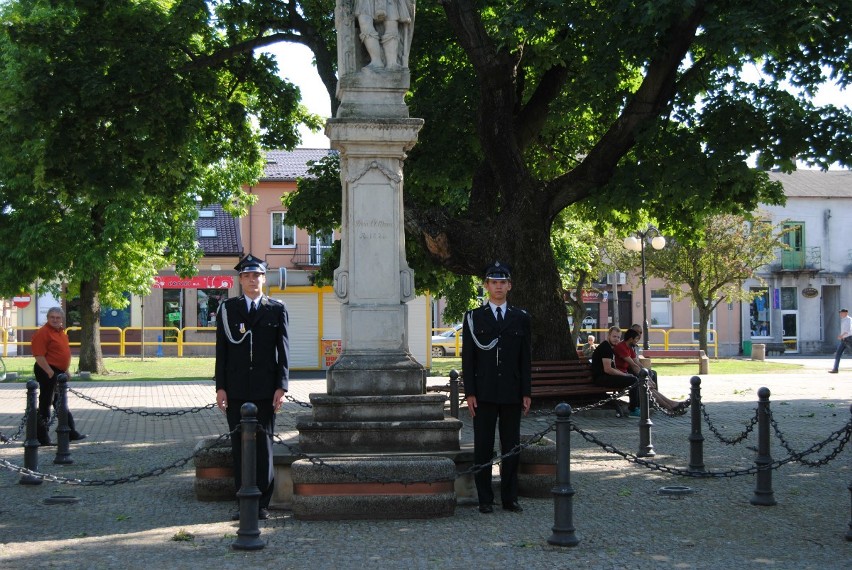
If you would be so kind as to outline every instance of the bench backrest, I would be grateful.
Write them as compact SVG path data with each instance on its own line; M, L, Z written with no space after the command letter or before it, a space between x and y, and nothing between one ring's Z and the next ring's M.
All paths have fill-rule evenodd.
M555 384L584 384L592 382L592 374L591 365L587 360L562 361L532 361L532 383L536 386Z

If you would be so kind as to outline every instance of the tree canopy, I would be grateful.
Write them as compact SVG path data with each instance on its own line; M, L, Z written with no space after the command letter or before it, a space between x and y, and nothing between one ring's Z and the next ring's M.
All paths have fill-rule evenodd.
M263 168L261 145L290 148L299 141L296 126L303 121L317 125L299 103L299 89L278 77L275 62L266 55L238 54L222 59L222 50L240 38L239 32L219 25L203 1L110 0L17 0L3 4L0 44L0 224L0 294L12 295L37 283L68 286L70 294L81 294L84 336L80 365L98 371L100 355L96 337L100 298L113 307L124 306L123 293L148 294L156 271L172 263L181 275L193 274L200 255L195 226L199 203L221 203L234 213L242 211L250 200L240 187L257 179Z
M550 245L550 230L559 213L574 203L590 218L622 228L636 227L638 218L653 217L667 234L686 235L710 214L751 212L760 203L779 203L783 189L747 165L750 155L759 154L759 167L791 169L797 160L824 167L834 161L848 165L852 156L852 122L849 108L815 107L809 97L828 78L843 86L849 84L852 29L849 3L837 1L710 2L698 1L507 2L447 0L434 4L419 4L411 63L410 113L427 121L406 164L406 230L434 265L463 275L478 275L490 259L499 258L514 266L513 302L530 309L534 317L534 349L537 358L565 358L570 352L558 270ZM753 66L763 71L762 79L749 83L742 72ZM783 89L789 82L797 93Z

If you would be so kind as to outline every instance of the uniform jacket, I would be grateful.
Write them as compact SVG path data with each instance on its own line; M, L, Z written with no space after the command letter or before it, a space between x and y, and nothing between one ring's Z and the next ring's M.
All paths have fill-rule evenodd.
M531 396L531 334L530 317L526 311L507 304L502 326L498 324L490 306L486 305L470 311L465 315L463 326L462 367L465 395L476 396L477 401L500 404L521 404L523 396ZM473 333L481 345L486 346L498 337L498 343L490 350L483 350L474 342ZM472 320L473 330L469 327Z
M286 307L282 302L262 296L255 318L250 322L245 295L223 301L217 316L215 378L217 390L224 389L230 399L245 400L272 398L276 389L288 390L289 363L288 313ZM231 338L224 332L226 320ZM226 319L222 313L224 309L227 313Z

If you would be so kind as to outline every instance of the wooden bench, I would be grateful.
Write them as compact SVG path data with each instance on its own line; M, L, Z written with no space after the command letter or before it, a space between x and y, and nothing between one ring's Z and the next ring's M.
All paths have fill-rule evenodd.
M785 343L781 342L762 342L765 346L765 351L766 355L776 354L778 355L782 355L786 352L786 347Z
M698 374L709 374L709 359L703 350L686 349L680 350L661 350L649 349L643 351L640 357L640 364L650 368L653 361L662 359L677 360L687 363L697 362L699 367Z
M554 361L533 361L531 368L531 394L533 399L558 398L578 398L582 397L602 399L617 390L598 385L593 382L591 363L586 359L578 360ZM426 387L428 392L449 392L449 384L444 385ZM460 401L464 399L464 386L460 377L459 382Z

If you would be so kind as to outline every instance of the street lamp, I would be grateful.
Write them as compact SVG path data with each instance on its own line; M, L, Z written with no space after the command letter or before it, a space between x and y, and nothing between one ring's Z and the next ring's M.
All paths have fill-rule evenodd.
M623 244L626 249L636 252L640 252L641 258L642 303L643 311L643 346L644 350L649 350L649 325L647 315L646 272L645 245L647 241L656 250L660 250L664 248L666 244L666 240L660 232L655 226L649 224L648 228L644 231L638 231L634 234L625 238Z

